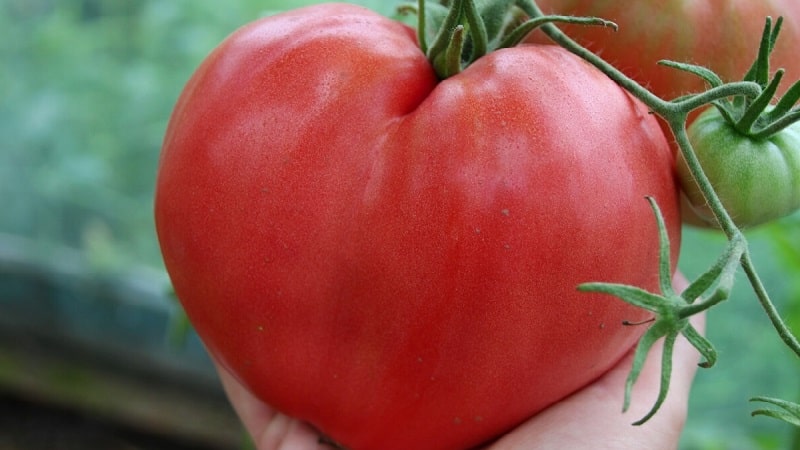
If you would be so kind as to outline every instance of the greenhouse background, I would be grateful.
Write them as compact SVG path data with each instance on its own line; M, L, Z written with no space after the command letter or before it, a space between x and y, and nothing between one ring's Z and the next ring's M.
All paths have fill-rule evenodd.
M0 8L0 182L0 447L21 450L58 448L227 449L246 448L248 444L219 387L211 365L196 335L181 333L181 313L170 295L152 224L152 194L161 141L171 109L184 83L204 56L235 28L260 16L315 2L237 0L224 3L208 0L69 0L5 0ZM746 400L758 394L800 401L800 364L778 339L741 275L733 298L709 313L707 337L718 346L720 358L716 367L698 372L681 449L800 449L800 434L790 426L764 417L749 417L755 406ZM800 328L800 219L797 215L748 233L756 263L774 300L797 332ZM719 233L686 229L680 266L690 276L699 274L715 259L726 243ZM389 1L358 1L382 13L393 14Z

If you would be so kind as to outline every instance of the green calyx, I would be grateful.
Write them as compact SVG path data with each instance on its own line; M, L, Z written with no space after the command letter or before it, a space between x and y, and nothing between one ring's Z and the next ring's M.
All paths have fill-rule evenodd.
M800 107L794 107L800 98L800 81L793 84L776 104L772 106L771 102L776 93L784 74L784 70L779 68L770 79L770 68L769 59L780 31L783 20L780 16L773 27L772 19L767 17L757 57L742 81L757 83L761 88L761 94L755 97L735 96L731 99L725 98L711 102L730 125L742 135L755 139L766 139L800 120ZM669 61L661 61L662 64L689 72L701 77L713 88L724 85L722 80L712 71L703 67Z
M599 18L546 15L531 18L523 9L520 0L442 0L438 3L428 3L423 0L419 0L416 4L401 5L400 13L415 13L418 18L417 26L419 45L430 61L440 79L445 79L457 74L483 56L493 51L518 45L531 32L544 24L556 22L603 26L616 29L616 24Z
M739 258L746 250L747 244L740 236L731 241L725 252L709 270L693 282L679 295L673 288L670 261L670 243L662 214L654 199L648 196L658 226L659 248L659 269L660 293L652 293L633 286L611 283L584 283L577 288L582 291L613 295L630 304L652 312L655 316L635 349L633 365L626 382L623 411L627 410L630 404L633 386L641 373L648 354L657 341L664 339L662 358L660 388L658 397L650 412L632 424L640 425L646 422L659 410L666 398L670 383L674 345L678 336L683 335L704 358L699 367L708 368L715 364L718 355L712 344L697 331L689 321L689 317L704 311L727 299L732 288Z

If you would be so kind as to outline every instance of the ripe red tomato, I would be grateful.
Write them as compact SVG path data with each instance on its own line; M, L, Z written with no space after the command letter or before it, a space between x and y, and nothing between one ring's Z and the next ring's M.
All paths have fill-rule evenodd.
M156 186L155 219L165 263L186 312L210 351L258 396L287 414L306 420L349 449L462 449L487 441L597 378L618 361L633 345L644 328L622 326L622 320L645 320L648 314L609 296L579 293L575 286L588 281L624 282L652 290L658 289L658 248L656 222L644 195L653 195L661 205L676 249L680 229L673 153L648 109L589 65L556 46L528 46L492 52L452 78L440 82L417 45L413 29L353 5L331 4L300 9L251 23L227 38L198 68L179 99L166 133Z
M616 22L620 30L614 33L605 28L578 26L563 27L569 35L663 98L669 99L705 89L703 82L699 77L674 69L657 65L658 60L666 59L702 65L715 71L725 81L740 81L755 59L766 17L784 16L783 28L771 59L774 68L786 68L786 81L781 92L793 82L800 79L800 61L796 51L800 43L800 0L712 0L696 1L674 0L536 0L544 12L588 16L597 16ZM533 33L530 38L537 41L545 39L540 33Z

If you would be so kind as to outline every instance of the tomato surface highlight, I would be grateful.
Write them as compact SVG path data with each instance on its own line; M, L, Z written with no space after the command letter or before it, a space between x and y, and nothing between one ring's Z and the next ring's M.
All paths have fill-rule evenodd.
M463 449L485 443L599 377L629 352L645 328L622 325L647 319L648 313L609 296L578 293L577 284L593 281L624 283L658 290L658 245L656 221L644 196L653 195L662 209L675 250L679 246L680 221L673 152L649 110L593 67L557 46L528 45L492 52L452 77L439 82L409 27L350 4L325 4L299 9L259 20L236 31L208 56L189 81L176 106L165 137L156 185L155 218L164 260L178 297L209 351L257 396L285 413L305 420L349 449Z

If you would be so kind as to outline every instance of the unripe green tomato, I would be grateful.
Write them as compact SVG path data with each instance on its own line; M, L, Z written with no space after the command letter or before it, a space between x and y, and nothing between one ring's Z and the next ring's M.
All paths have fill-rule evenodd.
M720 199L737 226L741 228L750 227L783 217L800 208L800 123L796 123L765 139L755 139L739 133L730 123L725 120L716 108L712 107L701 114L688 129L688 136L703 169ZM696 182L692 176L684 159L680 156L678 162L678 174L685 201L684 211L690 213L684 222L712 228L719 227Z

